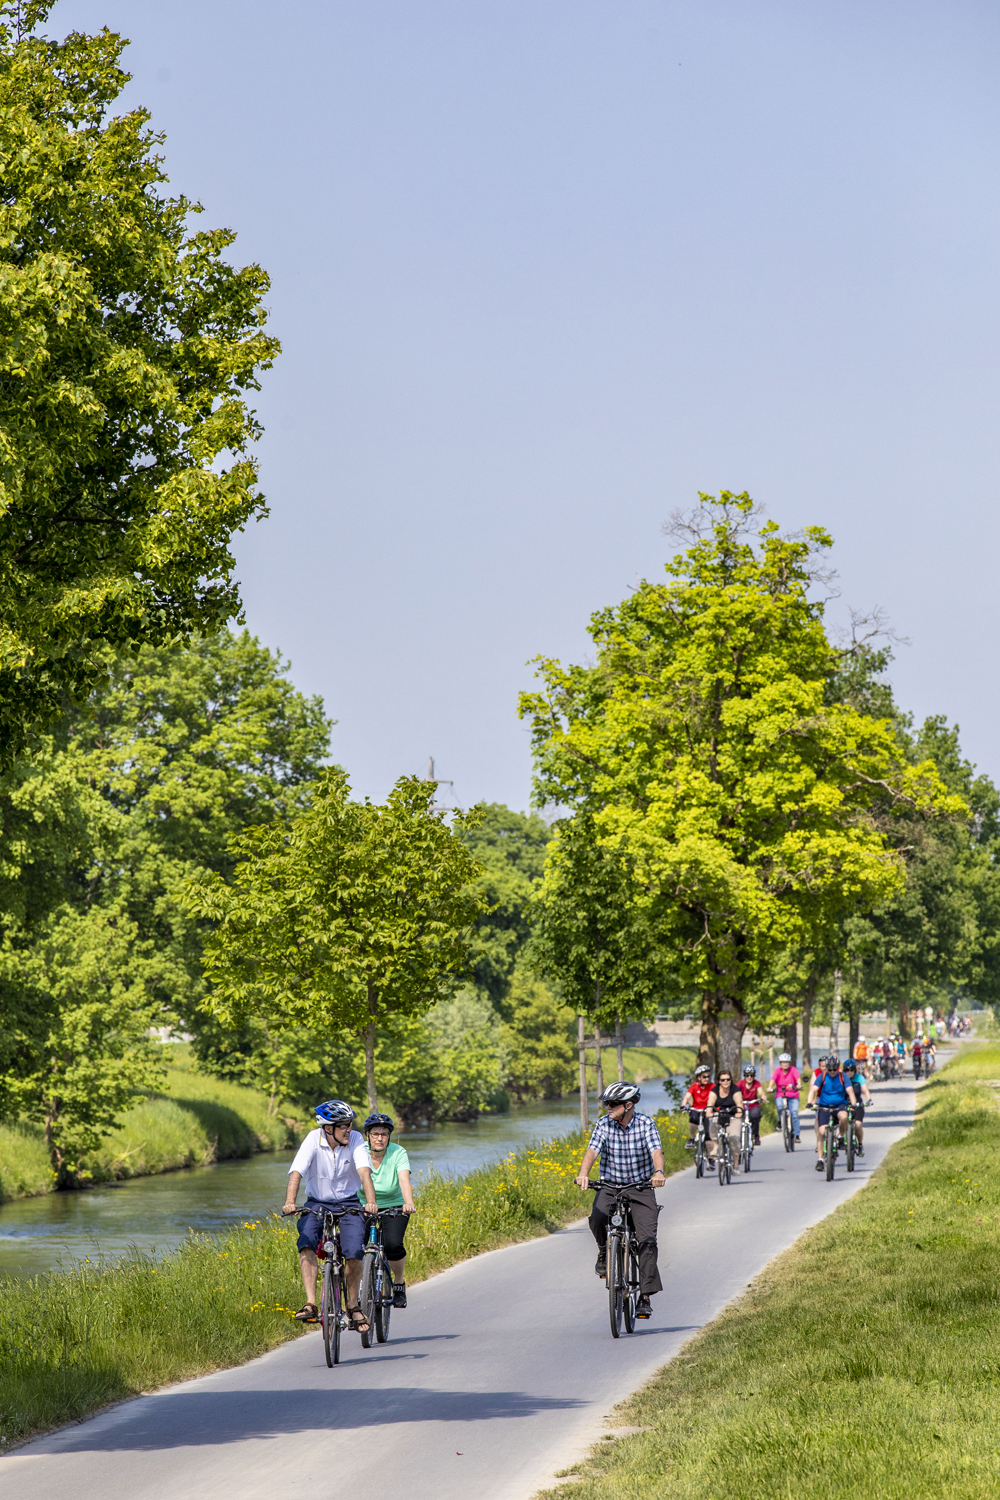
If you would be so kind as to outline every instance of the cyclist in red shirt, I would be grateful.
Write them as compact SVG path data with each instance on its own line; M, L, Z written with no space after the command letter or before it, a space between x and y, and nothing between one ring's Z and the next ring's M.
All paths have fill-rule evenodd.
M682 1108L687 1107L689 1111L689 1140L684 1149L693 1150L695 1136L708 1102L712 1089L711 1072L707 1064L701 1064L696 1069L692 1080L682 1100Z
M744 1105L748 1112L752 1130L753 1142L755 1146L760 1146L760 1129L761 1107L765 1097L764 1086L756 1079L756 1068L751 1064L746 1064L743 1068L739 1091L742 1096Z

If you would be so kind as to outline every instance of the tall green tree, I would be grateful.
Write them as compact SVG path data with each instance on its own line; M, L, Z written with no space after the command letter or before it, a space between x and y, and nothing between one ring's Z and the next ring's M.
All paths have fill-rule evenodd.
M601 845L627 854L634 872L631 899L669 961L676 988L701 992L703 1055L736 1066L754 991L765 968L782 949L820 943L850 911L876 904L904 886L903 864L874 823L874 805L884 796L923 815L961 812L961 799L947 793L932 763L908 764L890 724L826 699L828 682L837 665L812 584L829 535L815 526L789 539L771 522L756 526L750 497L705 495L693 525L694 544L668 564L666 584L643 583L625 603L594 616L595 666L564 668L554 660L540 663L543 691L525 697L522 708L533 724L539 798L588 812Z
M265 513L251 449L259 427L246 399L279 347L264 331L267 278L257 265L234 270L224 258L234 233L190 227L200 205L163 194L162 136L150 130L147 111L111 112L129 76L119 66L124 40L108 31L53 40L40 32L51 7L47 0L0 0L0 542L0 759L9 760L35 726L58 716L67 693L80 700L105 670L104 649L166 642L181 633L215 629L241 610L230 540L248 521Z
M376 1108L375 1050L377 1025L420 1015L453 993L469 962L469 933L486 900L471 887L481 870L456 831L470 825L479 814L456 815L454 829L432 808L433 784L402 777L383 806L351 800L346 775L338 768L325 771L316 782L312 801L284 826L250 829L234 838L233 849L239 861L231 885L220 876L203 875L190 883L188 900L196 914L216 925L205 944L205 967L211 981L210 1008L228 1025L254 1018L279 1026L330 1027L335 1034L353 1030L364 1034L369 1108Z
M545 820L536 814L523 815L501 804L483 804L481 821L460 835L484 871L476 884L489 904L477 920L473 944L473 978L477 987L503 1012L514 969L531 933L531 899L543 876L546 852L553 834Z
M223 633L109 660L102 688L0 778L0 1115L44 1123L56 1174L63 1181L79 1176L82 1156L157 1073L159 1050L148 1042L150 1026L181 1023L193 1028L201 1055L211 1051L203 1034L201 927L179 900L184 882L197 870L233 871L227 844L232 833L254 823L282 821L303 801L325 755L329 725L319 702L298 695L282 674L283 664L247 635ZM218 1050L236 1051L246 1037L215 1037ZM253 1038L273 1055L273 1038Z

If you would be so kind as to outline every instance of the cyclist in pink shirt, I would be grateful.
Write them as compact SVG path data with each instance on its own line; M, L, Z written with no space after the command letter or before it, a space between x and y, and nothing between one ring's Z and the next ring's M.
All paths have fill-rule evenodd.
M799 1111L800 1074L792 1063L790 1054L786 1052L779 1057L778 1066L767 1085L767 1089L775 1093L779 1119L783 1108L789 1109L796 1143L800 1142Z

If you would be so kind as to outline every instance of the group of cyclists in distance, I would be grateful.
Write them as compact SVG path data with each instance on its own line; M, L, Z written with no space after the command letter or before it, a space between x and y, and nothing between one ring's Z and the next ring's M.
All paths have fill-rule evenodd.
M305 1323L317 1320L318 1256L325 1212L341 1215L340 1241L345 1262L350 1325L364 1336L371 1330L359 1300L365 1217L390 1208L400 1211L383 1225L385 1251L392 1280L392 1307L406 1308L404 1237L409 1215L415 1211L407 1152L390 1138L396 1126L388 1115L375 1111L364 1122L363 1133L354 1129L355 1111L347 1102L335 1099L316 1106L317 1127L305 1137L289 1170L284 1214L301 1214L297 1245L306 1303L294 1316ZM599 1100L605 1111L594 1127L575 1182L582 1189L597 1187L589 1224L598 1248L596 1274L606 1278L608 1226L625 1189L637 1251L636 1317L649 1318L652 1296L662 1289L657 1263L657 1206L653 1191L665 1183L663 1149L654 1119L636 1109L641 1097L638 1084L621 1082L604 1088ZM821 1057L809 1080L806 1108L815 1108L816 1169L822 1172L824 1140L832 1125L842 1137L852 1121L854 1155L864 1156L864 1118L873 1101L867 1084L903 1076L908 1060L917 1079L935 1066L936 1041L946 1033L958 1037L972 1031L967 1017L929 1025L908 1044L896 1033L869 1042L862 1035L844 1064L836 1052ZM803 1080L789 1052L783 1052L765 1085L752 1061L743 1065L738 1080L724 1067L714 1079L707 1063L698 1064L682 1100L691 1124L686 1148L694 1151L696 1138L707 1143L710 1165L715 1165L720 1130L736 1126L730 1144L738 1168L743 1141L759 1146L761 1110L768 1095L774 1096L781 1124L800 1142L800 1096ZM295 1207L299 1186L307 1191L304 1211ZM589 1179L594 1162L599 1162L599 1184ZM742 1130L745 1115L751 1129Z

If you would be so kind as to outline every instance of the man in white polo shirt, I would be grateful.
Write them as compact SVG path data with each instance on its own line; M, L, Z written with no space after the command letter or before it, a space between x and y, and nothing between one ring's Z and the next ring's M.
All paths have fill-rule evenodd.
M318 1315L316 1295L318 1271L317 1250L322 1230L322 1209L343 1212L339 1234L346 1263L349 1309L354 1329L366 1333L369 1327L357 1304L363 1253L363 1221L357 1212L359 1193L364 1195L366 1211L377 1212L370 1160L363 1136L351 1128L356 1112L342 1100L330 1100L316 1107L318 1128L306 1135L290 1167L284 1212L288 1216L296 1211L296 1198L300 1182L305 1181L307 1209L318 1211L305 1213L299 1221L298 1249L306 1303L294 1316L301 1321L314 1321Z

